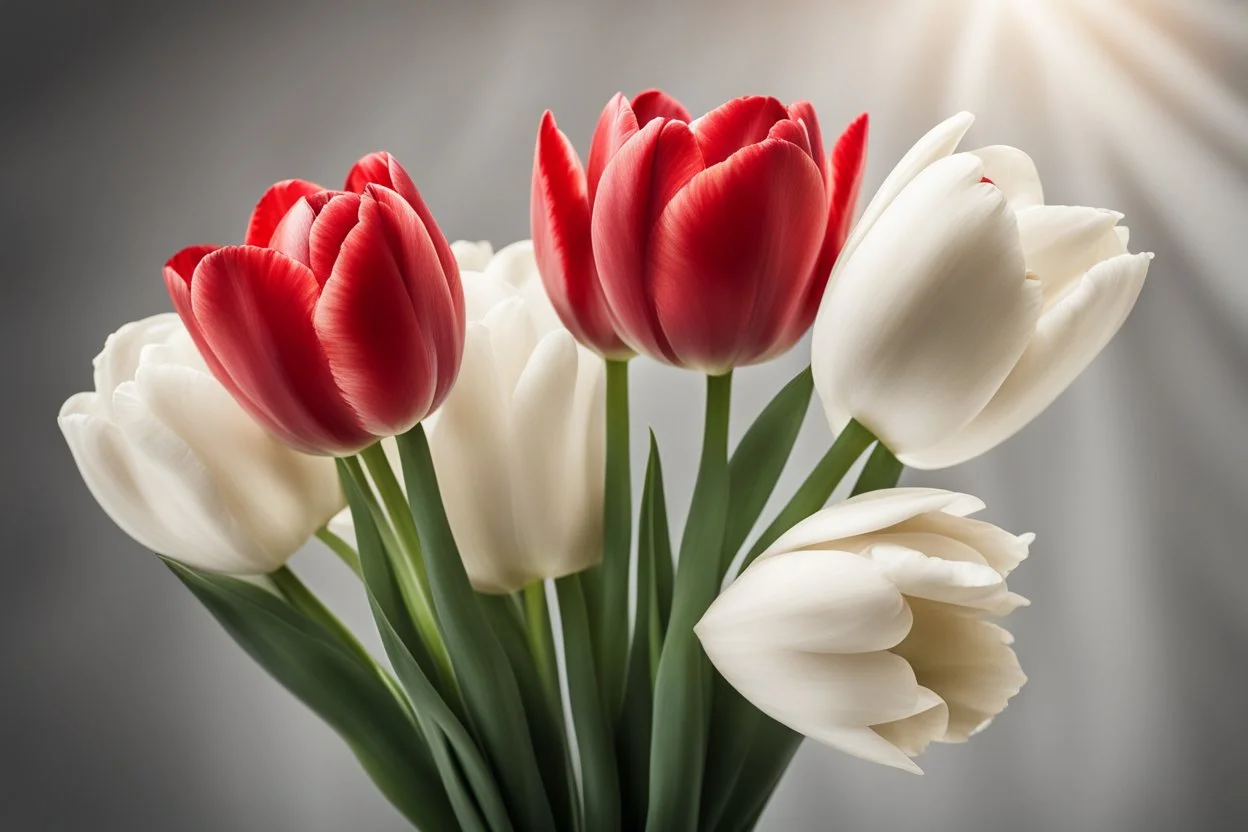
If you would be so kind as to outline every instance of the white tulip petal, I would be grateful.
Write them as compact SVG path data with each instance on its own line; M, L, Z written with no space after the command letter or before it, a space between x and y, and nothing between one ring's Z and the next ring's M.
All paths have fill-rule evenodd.
M985 564L943 558L931 551L934 536L923 535L925 547L920 550L900 544L910 535L879 535L879 541L867 548L866 553L903 594L912 599L917 598L977 609L994 610L1001 607L1007 594L1007 588L1003 578L993 569ZM947 538L941 539L951 544L959 545Z
M709 654L757 649L761 646L827 653L861 653L885 650L898 644L909 633L911 614L898 588L869 559L839 551L799 551L753 563L715 600L695 629Z
M575 338L565 330L548 333L536 346L516 386L511 411L512 491L515 502L519 542L527 573L516 589L533 580L561 577L592 566L601 559L602 536L600 496L585 488L586 453L591 426L578 416L577 395L579 352ZM590 501L599 496L596 506Z
M1038 282L1026 279L1016 222L999 188L981 181L982 162L971 154L957 154L928 166L892 203L830 283L815 328L812 360L816 387L833 425L850 413L898 455L929 448L965 426L990 400L1026 347L1044 301Z
M957 540L978 552L984 561L1005 578L1028 556L1030 546L1036 537L1033 533L1014 535L990 523L968 518L954 517L944 512L932 512L916 516L896 526L892 531L907 532L929 532Z
M167 339L183 327L176 313L163 313L126 324L107 337L103 348L93 361L95 390L104 393L95 402L98 412L107 417L111 415L111 392L120 384L134 378L144 348L150 344Z
M526 302L519 296L500 302L485 315L483 323L490 335L496 376L505 391L506 401L510 403L510 398L537 344L539 336Z
M1021 211L1018 216L1019 231L1028 271L1038 277L1044 290L1046 310L1079 278L1099 262L1127 252L1114 228L1123 215L1109 210L1071 206L1039 206Z
M485 270L493 255L492 245L487 241L478 241L458 240L451 243L451 250L461 271L466 271L480 272Z
M875 727L853 727L827 726L806 735L818 742L860 759L902 770L917 775L922 775L923 771L909 756L888 739L881 735Z
M906 465L923 469L945 468L980 455L1007 439L1041 413L1075 380L1114 336L1132 310L1145 281L1151 254L1134 254L1112 258L1092 268L1039 320L1032 342L992 400L968 426L935 447L898 455Z
M759 558L767 558L783 552L814 547L836 548L837 541L882 530L922 514L930 512L941 512L959 516L974 513L984 508L982 501L970 495L929 488L893 488L864 493L824 509L799 523L773 543Z
M916 713L900 720L873 726L872 730L908 756L913 757L922 754L931 742L940 740L947 734L949 718L948 706L939 696L929 689L920 686Z
M515 578L507 566L518 557L516 547L517 536L510 487L508 417L511 389L500 380L490 330L480 322L467 325L463 359L455 387L441 408L441 416L427 432L447 514L471 581L479 591L502 592L513 590Z
M910 635L891 652L905 658L913 668L919 683L935 692L948 704L949 725L943 742L961 742L1004 709L1011 698L1019 692L1026 678L1010 645L1013 639L1007 631L988 621L963 614L956 609L943 604L914 600L910 602L916 619Z
M1041 181L1034 162L1028 154L1017 148L1005 145L996 145L981 148L972 152L982 160L984 165L983 176L989 179L1005 193L1008 206L1015 212L1044 204L1044 196Z
M556 311L547 294L539 272L531 239L511 244L497 251L485 272L516 288L527 304L538 335L564 329Z
M481 322L496 307L506 301L520 296L518 290L497 277L475 271L461 271L461 278L465 302L466 322Z
M713 649L707 649L707 656L728 682L748 700L766 714L804 735L819 739L823 731L841 728L864 727L903 718L913 713L918 689L914 672L905 660L892 652L845 654L827 654L774 648L767 645L721 644L713 641Z

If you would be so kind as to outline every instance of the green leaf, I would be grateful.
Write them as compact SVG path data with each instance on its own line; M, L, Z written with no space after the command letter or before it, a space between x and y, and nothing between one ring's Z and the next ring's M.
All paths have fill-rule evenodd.
M618 775L612 740L612 726L600 698L588 625L588 616L579 573L556 579L562 628L570 706L578 745L582 772L584 817L586 829L596 832L611 832L620 828L621 810Z
M352 473L349 465L339 459L339 472L353 516L363 576L370 604L383 644L426 735L438 741L431 744L434 760L450 798L460 825L463 829L486 829L508 832L512 829L507 812L493 775L476 742L430 680L433 664L409 616L363 487L368 483ZM478 813L478 805L489 824L483 824Z
M471 586L444 509L429 448L422 425L397 438L413 518L418 531L434 604L469 717L498 777L513 821L520 829L542 832L554 828L553 813L545 792L516 677L480 605L477 594Z
M669 624L672 604L674 577L674 565L668 519L662 465L653 431L651 432L652 464L648 464L646 487L650 489L650 496L643 501L641 527L645 542L652 553L655 595L653 609L658 618L651 630L651 645L654 652L652 659L652 680L657 671L659 652Z
M630 650L625 699L621 717L616 727L616 743L621 777L623 824L624 829L644 828L648 800L653 689L663 638L655 573L656 557L667 559L670 574L670 544L663 501L662 470L656 438L651 430L650 448L640 511L636 600L634 633Z
M513 597L502 595L479 595L480 602L515 674L531 735L536 738L535 749L543 781L557 817L557 828L563 830L575 829L574 781L557 678L553 679L553 692L540 675L530 649L525 626ZM549 620L545 628L549 631Z
M717 593L720 581L720 564L729 499L727 452L728 423L732 374L707 378L706 407L702 456L682 540L670 622L659 663L655 691L647 831L652 832L686 832L697 829L700 798L707 743L710 696L710 666L692 630Z
M813 389L813 379L809 365L782 388L754 421L735 449L729 461L730 493L721 574L726 571L753 527L771 495L792 451L808 409Z
M324 627L312 621L266 590L241 580L199 572L167 560L172 572L182 581L234 639L262 667L344 738L377 786L408 819L424 830L453 830L458 828L450 800L442 785L428 745L379 675Z

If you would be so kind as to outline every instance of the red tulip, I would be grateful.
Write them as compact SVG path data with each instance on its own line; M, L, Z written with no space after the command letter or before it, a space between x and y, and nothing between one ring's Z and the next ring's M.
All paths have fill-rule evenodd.
M653 118L690 119L689 113L677 100L656 89L639 93L631 102L622 94L615 95L604 108L592 139L587 172L566 136L558 130L550 110L544 114L538 134L531 197L531 227L535 254L546 291L565 326L585 345L609 358L624 359L634 354L619 334L599 283L591 242L591 213L598 184L606 165L622 144Z
M458 268L446 241L405 170L387 153L374 153L357 162L348 176L345 191L331 191L298 179L277 183L266 192L254 210L243 246L187 248L170 259L163 270L172 301L213 373L253 416L291 446L309 453L345 456L413 426L442 402L458 374L465 335L465 310Z
M617 138L618 148L603 169L593 197L591 240L600 286L618 333L633 349L665 362L714 374L771 358L791 348L811 325L834 262L847 236L864 167L867 118L860 115L839 139L828 163L813 106L802 101L787 108L774 98L749 97L732 100L690 124L679 118L655 117L637 131L622 110L606 134Z

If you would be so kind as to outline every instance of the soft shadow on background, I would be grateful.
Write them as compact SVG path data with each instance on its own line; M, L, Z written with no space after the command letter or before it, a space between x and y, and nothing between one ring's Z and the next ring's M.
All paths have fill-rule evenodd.
M1248 31L1247 6L1232 0L779 0L775 2L461 3L241 5L197 12L166 4L6 4L0 35L0 258L4 351L4 575L0 591L0 828L7 830L398 830L404 827L334 736L251 664L164 569L111 524L82 485L54 422L61 400L90 384L90 358L119 324L170 308L159 274L166 256L188 243L240 241L249 208L270 181L297 176L335 185L359 155L384 147L405 162L449 236L507 242L527 235L529 180L537 119L548 106L584 155L597 112L612 93L663 85L697 113L745 92L813 100L830 135L864 109L872 114L868 193L918 134L959 108L980 114L969 144L1014 143L1034 154L1050 201L1113 207L1126 212L1134 249L1158 252L1136 312L1116 341L1060 401L1025 431L985 458L946 472L906 475L906 481L968 490L986 499L989 519L1040 538L1010 585L1035 601L1009 623L1030 682L992 728L966 746L936 747L918 779L807 744L764 819L765 830L1196 830L1248 828L1246 685L1248 681L1248 571L1242 537L1248 493ZM696 453L700 385L693 376L639 361L634 368L637 436L655 426L671 473L670 495L688 495ZM738 374L737 427L807 360L805 343L778 363ZM348 574L318 550L295 560L354 622L368 623ZM792 489L830 439L816 406L781 489Z

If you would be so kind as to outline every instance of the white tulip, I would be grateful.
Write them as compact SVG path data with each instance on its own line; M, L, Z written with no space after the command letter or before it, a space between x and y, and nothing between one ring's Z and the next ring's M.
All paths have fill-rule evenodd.
M708 657L728 682L763 712L801 734L861 758L921 774L912 760L931 742L964 742L1000 713L1026 680L1011 646L1012 636L986 618L1004 615L1028 602L1007 589L1005 576L1026 557L1033 535L1014 536L993 525L964 517L984 507L975 497L933 489L906 488L871 492L816 513L780 538L721 594L695 628Z
M457 381L443 405L425 424L446 512L472 584L481 592L509 593L537 580L560 577L589 567L600 561L605 450L604 441L605 375L602 359L580 345L560 323L542 287L530 241L509 245L490 257L490 244L457 242L452 247L461 265L468 322L463 361ZM355 539L348 512L333 520L330 528L347 539ZM467 269L485 264L481 273Z
M115 523L144 547L198 569L242 576L266 574L278 568L344 504L332 459L301 455L278 442L246 414L207 369L178 316L170 312L127 324L110 336L94 362L94 392L78 393L64 403L57 420L88 488Z
M1044 205L1040 180L1030 157L1014 147L996 146L965 153L953 153L974 119L965 112L936 127L907 153L872 199L838 259L813 328L812 361L815 385L832 428L839 432L853 417L909 465L920 468L941 468L973 458L1007 439L1044 410L1082 372L1121 327L1141 291L1152 255L1127 253L1127 229L1116 225L1123 215L1103 209Z

